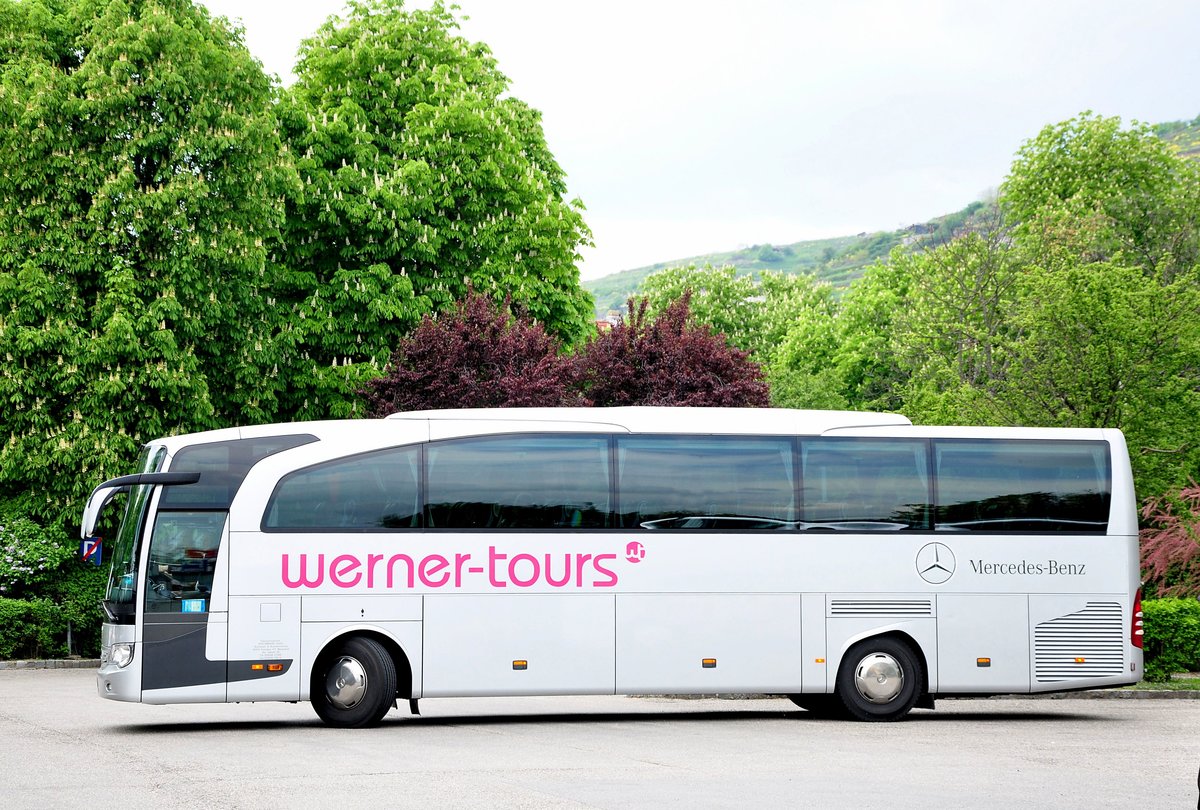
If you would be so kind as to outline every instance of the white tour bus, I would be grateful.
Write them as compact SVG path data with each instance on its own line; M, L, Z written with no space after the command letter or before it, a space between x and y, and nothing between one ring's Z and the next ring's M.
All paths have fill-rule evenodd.
M397 700L453 696L511 695L772 693L788 696L805 710L891 721L940 697L1077 690L1134 683L1142 676L1142 640L1135 500L1126 444L1116 430L946 427L918 427L893 414L781 410L635 407L604 409L503 409L401 413L385 419L254 426L160 439L147 443L135 474L105 482L92 493L81 531L92 536L100 512L117 491L128 493L112 552L97 690L105 698L143 703L309 701L326 723L353 728L378 723Z

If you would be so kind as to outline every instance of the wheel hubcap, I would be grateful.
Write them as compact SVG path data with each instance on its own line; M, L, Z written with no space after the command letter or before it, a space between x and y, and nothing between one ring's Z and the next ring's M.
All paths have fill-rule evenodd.
M860 660L855 673L855 685L858 692L865 700L875 704L885 704L895 699L904 687L904 673L897 660L890 655L883 653L873 653Z
M352 657L344 656L334 662L327 673L325 685L327 697L332 704L341 709L352 709L362 701L367 689L367 675L361 663Z

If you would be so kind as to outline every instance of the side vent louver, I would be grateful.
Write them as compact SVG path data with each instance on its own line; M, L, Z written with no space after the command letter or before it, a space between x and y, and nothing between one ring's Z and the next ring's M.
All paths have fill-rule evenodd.
M1088 602L1083 610L1037 624L1035 631L1035 677L1038 682L1047 683L1086 678L1100 678L1122 675L1124 665L1124 638L1121 606L1114 602Z
M828 613L832 617L885 616L933 616L932 600L863 600L831 599Z

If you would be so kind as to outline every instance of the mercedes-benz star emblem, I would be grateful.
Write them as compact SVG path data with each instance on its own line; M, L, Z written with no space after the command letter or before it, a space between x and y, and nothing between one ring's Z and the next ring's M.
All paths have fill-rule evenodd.
M923 580L931 584L941 584L947 581L954 573L956 564L954 555L948 546L939 542L933 542L925 545L918 552L916 558L916 570Z

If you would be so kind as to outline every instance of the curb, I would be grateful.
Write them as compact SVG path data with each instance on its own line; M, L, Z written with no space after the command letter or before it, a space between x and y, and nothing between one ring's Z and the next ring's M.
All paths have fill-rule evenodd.
M37 660L0 661L0 670L34 670L57 669L98 669L100 665L99 659L41 659Z

